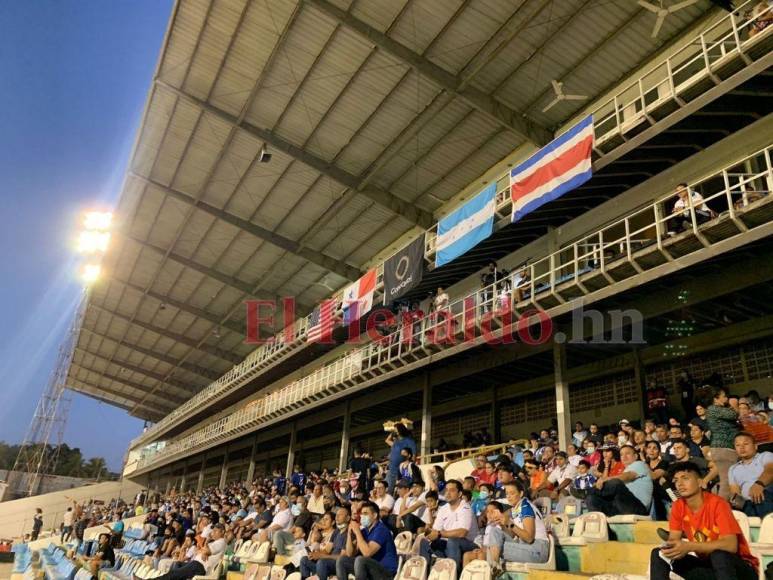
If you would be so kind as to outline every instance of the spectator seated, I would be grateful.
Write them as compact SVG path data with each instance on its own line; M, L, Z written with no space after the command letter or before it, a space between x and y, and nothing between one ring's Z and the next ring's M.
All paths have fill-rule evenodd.
M552 571L557 569L556 562L556 552L555 541L552 535L549 535L549 556L548 561L544 563L512 562L505 562L505 572L528 572L532 570L550 570Z

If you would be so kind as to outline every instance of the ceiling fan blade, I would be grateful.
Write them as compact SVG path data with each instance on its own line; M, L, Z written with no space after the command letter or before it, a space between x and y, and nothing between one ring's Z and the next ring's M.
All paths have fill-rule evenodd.
M666 13L661 13L658 17L654 26L651 36L653 38L657 38L666 17Z
M551 83L554 91L556 95L558 95L562 94L562 83L556 80L552 80Z
M574 101L582 100L586 100L588 97L584 95L564 95L564 99L567 100L576 100Z
M699 0L685 0L681 2L669 7L668 10L669 13L673 13L689 6L696 3Z
M660 12L660 7L657 6L646 0L638 0L638 2L639 6L656 14Z
M549 110L551 109L561 101L564 100L563 97L557 96L546 106L542 109L542 112L545 113Z

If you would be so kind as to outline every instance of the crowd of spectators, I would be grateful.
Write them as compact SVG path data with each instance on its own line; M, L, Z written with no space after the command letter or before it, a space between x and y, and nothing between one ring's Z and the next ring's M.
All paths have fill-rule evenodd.
M773 511L773 436L767 411L773 408L773 396L763 401L755 390L737 398L721 387L705 386L687 391L697 399L682 404L692 415L673 414L655 382L648 384L651 417L635 422L624 419L614 426L576 423L569 443L562 450L555 425L531 434L526 445L513 445L496 453L475 455L470 475L448 480L440 465L423 472L416 460L416 444L406 423L396 423L386 439L390 455L380 464L362 450L356 450L345 474L333 470L307 474L297 465L287 479L278 469L269 477L196 492L172 493L167 497L138 497L135 504L73 505L61 537L82 540L85 527L104 523L109 527L91 564L94 569L115 563L112 547L119 546L125 517L146 514L147 561L168 570L167 578L189 578L211 569L242 540L264 545L266 558L306 578L354 575L357 580L393 578L398 565L395 537L406 530L418 538L412 550L429 561L434 556L454 559L458 570L473 559L486 560L496 571L507 562L545 562L549 556L547 515L552 511L598 511L610 516L635 515L670 521L668 540L652 559L653 578L664 577L661 572L690 553L717 573L736 566L742 578L753 559L739 536L731 508L759 518ZM466 444L491 442L489 433L464 434ZM685 527L704 505L711 506L711 513L703 509L700 524ZM698 551L690 544L708 533L704 546Z

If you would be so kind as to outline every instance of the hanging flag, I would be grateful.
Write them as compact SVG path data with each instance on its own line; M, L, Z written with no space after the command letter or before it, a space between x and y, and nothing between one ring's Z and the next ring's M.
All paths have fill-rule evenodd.
M512 222L517 221L546 203L556 199L586 182L592 177L592 167L591 156L594 139L593 116L588 116L568 131L545 146L523 163L511 170Z
M359 279L344 290L342 302L343 316L344 324L347 325L357 320L363 315L371 310L373 303L373 296L376 284L376 269L372 269Z
M491 235L495 210L496 183L492 183L474 198L438 222L435 264L438 267L448 263L466 252Z
M334 324L333 317L336 301L331 299L326 299L315 307L310 316L306 342L328 342L332 340L332 333Z
M384 304L388 305L406 294L421 282L423 274L425 239L426 235L422 234L384 262L383 269L384 295Z

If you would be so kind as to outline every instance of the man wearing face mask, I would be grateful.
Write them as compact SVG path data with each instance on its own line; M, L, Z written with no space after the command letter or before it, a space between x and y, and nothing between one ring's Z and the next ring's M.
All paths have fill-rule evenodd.
M393 538L387 527L379 518L379 507L372 502L367 501L362 504L360 515L360 523L350 521L346 545L344 552L338 559L336 563L336 577L341 578L347 578L349 574L354 574L355 580L391 580L397 572L398 559Z
M330 540L321 544L317 550L310 552L308 556L302 559L300 569L302 579L315 575L321 580L327 580L329 576L335 575L337 561L343 553L346 547L348 529L350 521L350 511L348 507L342 506L336 510L334 528ZM324 526L327 517L323 517L320 523Z

